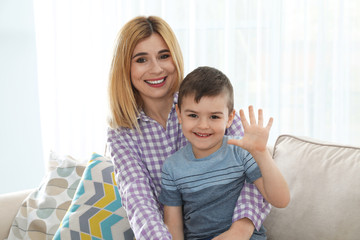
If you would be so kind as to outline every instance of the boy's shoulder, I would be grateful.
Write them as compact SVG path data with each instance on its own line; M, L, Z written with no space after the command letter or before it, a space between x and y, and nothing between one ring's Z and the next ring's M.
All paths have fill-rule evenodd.
M180 161L182 161L184 157L187 153L189 151L189 147L191 148L190 144L189 143L177 151L166 158L164 162L164 166L165 164L167 165L172 164L176 164Z

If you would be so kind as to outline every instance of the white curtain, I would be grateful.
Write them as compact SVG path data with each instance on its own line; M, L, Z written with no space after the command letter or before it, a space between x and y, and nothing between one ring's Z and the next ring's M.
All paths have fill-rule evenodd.
M52 150L86 159L94 152L103 153L106 141L107 95L108 74L115 38L119 30L125 22L138 15L159 15L171 25L179 40L184 56L186 73L201 65L207 65L219 68L232 80L236 95L236 108L246 108L249 104L263 108L267 117L273 116L275 120L271 133L269 144L273 144L278 135L286 133L305 136L345 144L360 145L360 65L360 2L356 0L304 0L300 1L290 0L241 0L105 0L34 0L35 19L37 39L38 69L42 127L45 156Z

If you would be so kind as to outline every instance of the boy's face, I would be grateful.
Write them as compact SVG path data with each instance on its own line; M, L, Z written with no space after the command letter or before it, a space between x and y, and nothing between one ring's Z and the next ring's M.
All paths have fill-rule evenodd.
M182 124L182 129L184 135L192 145L193 151L196 158L203 158L215 152L222 146L222 142L225 131L231 124L235 115L235 111L229 112L227 105L228 99L227 94L223 94L213 97L202 97L200 101L197 104L194 99L194 95L190 95L183 98L180 112L177 106L176 109L180 124Z

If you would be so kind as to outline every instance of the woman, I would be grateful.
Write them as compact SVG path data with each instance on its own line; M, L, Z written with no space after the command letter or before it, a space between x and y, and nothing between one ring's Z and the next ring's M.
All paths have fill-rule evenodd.
M157 17L137 17L125 24L119 33L111 67L110 75L109 90L111 117L109 122L108 141L112 158L115 168L115 173L123 205L127 212L132 229L137 239L171 239L171 236L163 222L162 207L158 200L160 190L161 168L164 160L186 144L186 140L182 132L176 116L175 107L177 100L177 92L180 82L183 78L183 62L181 50L173 31L165 21ZM228 239L235 234L242 239L249 239L254 229L254 224L258 229L269 211L269 205L265 203L262 196L253 185L246 185L239 198L237 206L234 212L232 228L217 238L222 239ZM243 135L238 115L232 125L227 131L227 135Z

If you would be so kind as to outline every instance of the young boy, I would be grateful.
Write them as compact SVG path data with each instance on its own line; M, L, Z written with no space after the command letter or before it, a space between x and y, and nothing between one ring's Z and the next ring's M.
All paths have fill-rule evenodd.
M178 101L176 109L183 133L190 143L167 159L163 165L162 178L162 190L159 198L164 207L164 221L174 239L211 239L220 235L221 239L236 239L236 233L231 228L233 210L245 180L254 183L267 201L275 207L286 207L290 199L289 190L287 184L267 150L267 141L272 122L272 117L264 128L262 110L259 110L257 124L252 106L249 107L250 124L246 119L243 110L239 111L244 130L244 137L231 139L224 135L226 129L231 125L235 115L233 107L233 88L228 78L219 70L208 67L200 67L191 72L183 81L180 87ZM265 232L262 226L260 232L255 230L250 239L266 239Z

